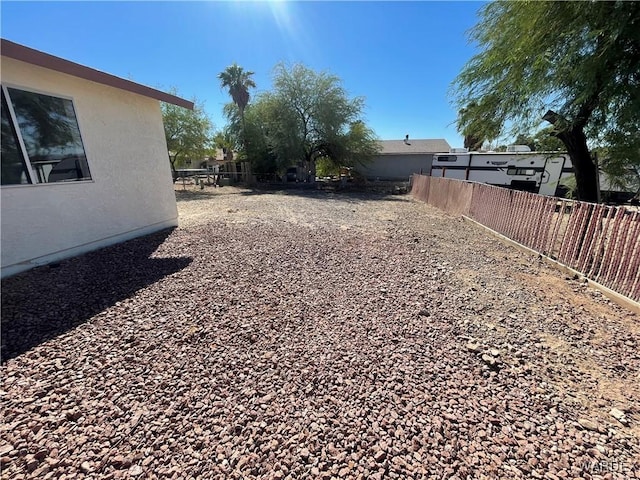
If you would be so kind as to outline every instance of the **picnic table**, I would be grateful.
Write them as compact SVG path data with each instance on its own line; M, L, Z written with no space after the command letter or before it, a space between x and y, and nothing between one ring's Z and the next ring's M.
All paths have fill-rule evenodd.
M186 188L186 179L189 177L196 177L196 185L201 178L206 178L209 183L211 175L216 175L215 173L205 168L200 169L192 168L190 169L174 169L174 181L178 179L178 178L182 178L183 188Z

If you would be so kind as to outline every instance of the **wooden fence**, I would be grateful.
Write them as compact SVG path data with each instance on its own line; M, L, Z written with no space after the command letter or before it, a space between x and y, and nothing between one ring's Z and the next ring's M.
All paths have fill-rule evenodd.
M640 302L640 211L555 198L482 184L420 175L412 177L412 194L415 198L455 215L464 215L513 240L583 274L588 278L636 302Z

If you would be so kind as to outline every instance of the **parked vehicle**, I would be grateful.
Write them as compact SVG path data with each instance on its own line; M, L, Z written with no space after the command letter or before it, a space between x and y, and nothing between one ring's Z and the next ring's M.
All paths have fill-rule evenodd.
M295 167L291 167L287 169L286 174L286 181L289 182L295 182L298 180L297 175L298 169Z
M506 152L470 152L465 149L453 149L448 153L434 154L431 171L431 176L466 180L478 182L553 196L563 196L568 189L563 184L573 176L573 168L569 154L560 152L532 152L528 146L518 145L513 145L508 147Z

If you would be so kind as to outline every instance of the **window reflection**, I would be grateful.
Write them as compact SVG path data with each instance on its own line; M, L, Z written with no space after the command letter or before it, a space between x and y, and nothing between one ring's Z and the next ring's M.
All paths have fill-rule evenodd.
M26 184L30 183L28 174L24 160L18 142L15 130L11 121L7 104L4 92L2 92L1 107L1 178L1 185L20 184Z
M75 113L71 100L16 89L8 88L9 97L14 110L16 119L26 150L29 161L37 183L89 180L90 175Z

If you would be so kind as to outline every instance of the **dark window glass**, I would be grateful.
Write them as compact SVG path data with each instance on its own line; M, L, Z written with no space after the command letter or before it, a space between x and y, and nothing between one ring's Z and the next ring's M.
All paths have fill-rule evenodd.
M42 183L85 180L91 179L75 113L71 100L16 89L8 88L9 95L31 167L37 183Z
M444 155L442 156L438 156L436 157L436 161L441 162L456 162L457 160L457 156L453 155Z
M11 120L4 93L2 91L1 107L1 185L22 184L26 184L30 183L29 177L24 159L20 149L16 133Z
M531 169L510 167L507 170L507 175L511 175L533 176L535 173L535 169Z

